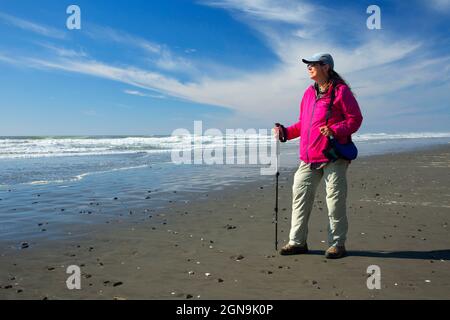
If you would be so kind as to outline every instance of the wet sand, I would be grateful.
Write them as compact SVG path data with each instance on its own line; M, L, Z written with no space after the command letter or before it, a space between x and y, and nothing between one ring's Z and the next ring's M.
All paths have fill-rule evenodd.
M309 240L310 254L284 257L274 251L274 227L272 223L274 202L274 179L262 176L260 181L203 194L187 203L175 203L165 210L139 212L139 218L129 219L122 217L103 223L65 225L63 231L72 236L56 240L41 238L25 243L12 243L5 241L0 243L0 299L450 299L450 293L450 146L443 146L424 151L362 158L350 164L348 208L350 226L347 245L349 256L339 260L326 260L323 255L326 248L327 213L323 182L319 188L310 222ZM279 229L280 247L287 239L290 223L291 186L294 170L283 169L280 178L280 200ZM68 290L66 286L66 267L77 264L81 269L81 290ZM368 275L366 271L371 264L381 267L381 290L368 290L366 283Z

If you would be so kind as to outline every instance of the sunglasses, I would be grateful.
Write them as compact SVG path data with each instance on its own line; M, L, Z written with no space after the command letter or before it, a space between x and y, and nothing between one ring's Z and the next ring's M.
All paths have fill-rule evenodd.
M326 65L322 62L315 62L313 63L307 64L307 68L309 69L313 67Z

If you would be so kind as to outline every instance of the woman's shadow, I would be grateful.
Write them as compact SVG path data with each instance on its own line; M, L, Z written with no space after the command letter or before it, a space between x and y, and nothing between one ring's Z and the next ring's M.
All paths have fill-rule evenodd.
M351 250L347 251L347 256L349 256L379 258L407 259L437 260L450 260L450 248L445 250L421 251L357 251ZM309 254L324 255L324 251L316 250L310 250Z

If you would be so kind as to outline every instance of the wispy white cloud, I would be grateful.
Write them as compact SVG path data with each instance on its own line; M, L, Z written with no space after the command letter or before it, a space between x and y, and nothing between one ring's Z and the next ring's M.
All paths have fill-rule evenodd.
M90 109L91 110L86 110L82 111L82 114L89 117L96 117L98 115L96 110Z
M59 39L63 39L67 36L63 31L47 26L16 17L2 12L0 12L0 21L6 24L19 28L23 30L28 31L47 37Z
M450 14L450 0L426 0L425 3L435 10L442 13Z
M76 50L63 47L54 45L47 42L36 42L36 44L44 48L48 49L51 53L56 55L60 57L75 58L87 58L88 54L82 49L80 50Z
M194 65L187 59L173 53L168 46L147 40L143 38L121 31L108 27L99 26L95 25L91 25L87 33L91 38L115 42L117 43L134 47L141 49L146 55L146 59L153 65L164 71L172 71L188 73L192 73L196 72Z
M234 13L243 14L249 18L257 20L265 21L282 22L290 24L297 24L302 25L311 22L314 11L317 11L317 7L300 1L288 0L218 0L213 0L209 1L199 1L199 3L213 7L221 8L232 11Z
M12 64L14 65L19 64L17 60L18 59L15 59L6 54L0 52L0 61L8 64Z
M442 65L449 65L450 55L432 59L426 43L408 39L397 39L395 34L385 30L377 36L364 37L357 33L368 32L363 27L354 34L359 41L351 47L340 44L326 32L327 22L332 18L329 11L306 1L233 0L200 1L203 4L230 11L243 22L258 31L271 50L278 56L279 62L274 68L249 72L244 69L228 77L216 73L212 76L207 70L221 65L204 63L199 67L193 60L175 55L168 47L132 35L108 28L95 28L90 36L139 48L147 54L153 66L160 66L158 71L150 71L143 67L112 64L96 60L86 55L77 55L73 52L52 48L56 56L43 58L0 55L0 61L25 65L41 69L56 70L93 76L123 83L136 88L123 91L128 95L156 97L145 90L157 92L162 96L170 96L198 103L225 107L234 110L236 117L227 124L241 125L237 121L248 124L253 121L270 123L274 120L292 122L298 117L298 104L305 89L311 82L299 58L321 51L330 51L335 58L337 67L355 88L364 111L385 117L398 102L388 96L402 90L419 90L413 88L430 81L442 81ZM190 72L190 81L182 81L168 71L173 70ZM404 105L414 104L414 95L407 96L400 102ZM352 20L351 13L342 13L340 19ZM289 32L279 26L280 22L291 27ZM310 12L314 17L313 21L309 16Z
M129 95L133 95L141 97L145 97L161 99L165 99L167 97L161 94L156 95L156 94L143 93L143 92L136 90L130 90L126 89L128 90L124 90L124 94L125 93Z

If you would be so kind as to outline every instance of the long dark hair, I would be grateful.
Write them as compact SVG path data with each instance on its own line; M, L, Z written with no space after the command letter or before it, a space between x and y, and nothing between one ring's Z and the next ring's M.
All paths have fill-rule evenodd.
M330 82L331 80L333 84L336 85L340 83L344 84L349 88L352 93L353 94L354 94L349 83L334 70L333 69L329 69L329 76Z

